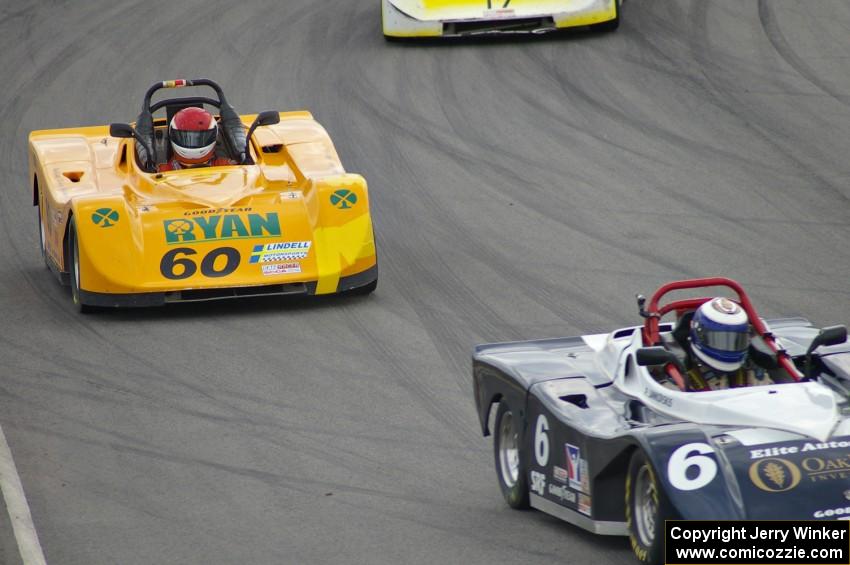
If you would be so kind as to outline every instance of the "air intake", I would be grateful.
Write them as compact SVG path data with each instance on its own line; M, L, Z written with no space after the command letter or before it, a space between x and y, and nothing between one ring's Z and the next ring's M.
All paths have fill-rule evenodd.
M542 17L538 18L510 19L482 20L444 23L444 35L448 36L455 35L500 34L526 34L547 32L557 29L552 17Z

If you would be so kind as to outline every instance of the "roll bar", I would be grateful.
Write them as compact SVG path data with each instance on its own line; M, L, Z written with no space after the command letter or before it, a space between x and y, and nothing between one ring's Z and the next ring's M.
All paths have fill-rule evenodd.
M787 352L777 346L774 336L769 332L759 316L742 286L734 280L722 276L674 281L661 286L651 297L648 308L644 309L645 297L637 296L640 313L645 319L642 335L643 346L648 347L661 344L659 329L660 318L674 310L678 316L697 308L714 297L690 298L672 301L661 306L660 302L665 295L673 291L718 286L725 287L733 291L738 297L737 301L746 313L754 330L777 356L778 362L794 381L800 381L805 377L795 366ZM668 364L665 369L680 389L686 390L684 378L675 366Z
M207 86L213 89L217 96L218 100L208 99L204 99L204 102L209 103L217 107L229 106L224 95L221 87L216 83L209 79L199 78L201 79L178 79L158 82L153 84L146 92L143 102L142 111L152 113L163 106L160 102L155 109L151 109L151 100L154 93L161 89L166 89L187 87L194 86Z

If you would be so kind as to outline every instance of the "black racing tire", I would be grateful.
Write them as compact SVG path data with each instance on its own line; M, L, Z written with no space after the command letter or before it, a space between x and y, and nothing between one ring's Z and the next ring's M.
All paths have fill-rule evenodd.
M641 564L648 565L660 565L664 563L664 534L665 520L673 518L672 508L658 480L658 475L643 452L639 448L633 455L630 461L625 486L625 502L626 518L631 548Z
M45 266L49 271L50 267L49 263L45 245L45 238L44 225L42 215L42 207L39 205L37 209L38 219L39 243L40 243L41 251L42 258L45 264Z
M615 10L616 14L615 18L606 22L591 25L590 29L596 32L605 33L612 32L618 29L620 22L620 15L621 9L619 0L615 4Z
M506 402L501 401L495 417L493 441L496 473L503 496L510 507L516 509L529 509L529 491L527 466L524 460L521 439L521 426L517 415L513 412Z
M80 260L80 252L75 219L72 215L69 222L68 235L68 250L67 257L72 299L73 303L78 311L82 313L87 313L93 311L92 307L82 303L80 295L80 281L81 277Z

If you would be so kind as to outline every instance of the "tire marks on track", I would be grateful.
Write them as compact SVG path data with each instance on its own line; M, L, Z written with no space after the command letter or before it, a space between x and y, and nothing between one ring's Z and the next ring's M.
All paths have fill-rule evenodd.
M774 7L775 2L768 0L758 0L758 14L761 25L768 39L782 59L801 76L818 89L844 105L850 105L850 94L844 93L834 87L831 83L820 76L797 52L785 37L779 24Z

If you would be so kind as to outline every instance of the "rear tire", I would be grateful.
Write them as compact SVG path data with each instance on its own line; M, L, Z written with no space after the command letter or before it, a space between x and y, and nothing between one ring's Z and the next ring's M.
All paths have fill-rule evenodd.
M631 546L640 563L647 565L661 565L664 561L664 521L673 517L672 508L657 478L657 474L643 452L638 449L633 455L630 462L625 487L625 498L626 518Z
M80 254L75 218L72 216L69 222L68 239L68 253L71 291L73 303L78 311L82 313L87 313L93 311L92 307L82 303L80 293L81 267Z
M46 267L49 271L50 267L50 264L48 260L48 257L45 244L45 233L43 220L42 215L42 208L40 205L37 209L38 215L38 221L40 244L42 257Z
M529 507L529 491L526 465L523 459L523 452L521 444L521 426L518 418L511 410L506 402L501 401L496 415L494 428L495 430L493 443L494 447L495 465L501 491L508 505L515 509L525 509Z

